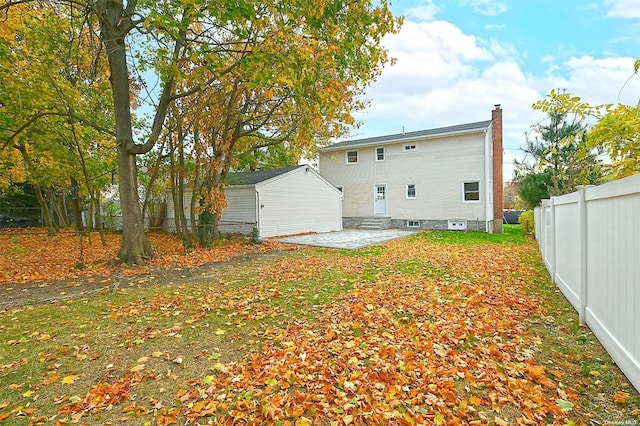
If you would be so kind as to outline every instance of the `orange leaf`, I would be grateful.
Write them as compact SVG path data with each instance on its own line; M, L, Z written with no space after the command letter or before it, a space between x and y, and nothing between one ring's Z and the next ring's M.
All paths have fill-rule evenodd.
M527 371L531 377L536 378L536 379L542 376L543 375L545 370L544 367L538 366L534 366L528 365L527 367Z
M566 374L564 371L556 369L557 370L552 370L550 373L557 378L560 379Z
M613 397L615 402L619 404L623 404L626 403L629 396L629 394L625 392L619 391L613 395Z
M481 403L481 399L475 396L471 396L469 399L470 403L471 403L476 406L479 406Z

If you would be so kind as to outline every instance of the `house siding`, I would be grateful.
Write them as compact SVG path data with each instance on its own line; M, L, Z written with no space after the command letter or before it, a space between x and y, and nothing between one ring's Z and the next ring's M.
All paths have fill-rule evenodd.
M407 220L422 220L426 224L457 218L483 222L487 220L486 197L485 132L457 135L411 141L401 141L385 144L385 161L376 161L376 146L358 147L358 164L345 164L345 152L354 148L320 152L320 174L335 186L342 186L344 195L343 216L353 218L374 216L374 184L387 184L387 215L393 219L394 226ZM464 181L477 181L480 185L480 202L463 202L462 186ZM416 199L406 199L406 184L416 184ZM406 152L403 147L408 143L417 147L416 151Z
M227 187L222 190L226 197L227 207L223 210L219 228L220 232L231 233L250 233L256 224L256 195L254 185L245 187ZM175 232L174 202L170 195L167 202L167 219L165 223L166 229L171 232ZM184 193L185 203L184 210L188 226L191 227L190 214L191 209L189 203L191 199L192 189L185 188Z
M176 232L176 225L175 212L174 201L170 191L168 191L167 202L167 217L164 224L167 231L172 232ZM191 227L190 212L190 208L189 203L191 198L192 190L188 188L184 188L184 200L185 205L184 207L185 217L187 222L187 226Z
M250 233L255 226L257 221L256 212L256 193L255 188L252 184L251 186L231 186L224 188L224 193L226 197L227 207L223 210L219 224L219 228L220 232L231 233Z
M258 192L259 230L261 237L269 237L309 232L327 232L341 230L342 226L341 211L342 201L340 192L309 167L303 167L255 186Z

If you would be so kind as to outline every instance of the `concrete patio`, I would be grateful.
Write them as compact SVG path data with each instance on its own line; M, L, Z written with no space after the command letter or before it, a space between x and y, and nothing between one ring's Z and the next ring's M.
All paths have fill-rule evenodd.
M312 234L287 237L278 239L280 242L321 247L333 248L351 250L357 249L387 241L412 235L418 231L413 231L390 229L385 230L347 230L325 233Z

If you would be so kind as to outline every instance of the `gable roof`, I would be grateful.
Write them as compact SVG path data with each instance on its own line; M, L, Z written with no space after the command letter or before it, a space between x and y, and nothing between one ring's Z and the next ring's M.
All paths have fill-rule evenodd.
M487 129L491 125L492 120L477 122L431 129L381 136L359 139L343 141L323 147L318 148L321 151L327 151L336 150L349 147L355 147L375 145L380 145L408 140L412 140L420 138L430 138L457 134L472 133Z
M289 172L303 166L304 165L297 165L295 166L277 169L244 172L230 173L226 176L226 185L230 186L239 185L254 185Z

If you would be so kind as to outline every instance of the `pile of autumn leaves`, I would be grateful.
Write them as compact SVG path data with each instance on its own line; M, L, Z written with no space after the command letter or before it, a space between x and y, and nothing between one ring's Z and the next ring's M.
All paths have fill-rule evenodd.
M527 318L538 313L538 300L527 295L537 271L527 260L536 253L533 245L440 245L419 237L388 242L381 251L352 255L308 249L302 259L290 256L255 269L255 283L235 292L222 293L213 286L198 298L159 298L118 310L116 315L134 318L145 310L176 309L190 314L189 324L195 325L216 313L212 307L223 305L238 320L251 320L280 314L279 308L266 302L289 297L284 303L294 303L296 298L280 289L287 282L308 279L331 270L339 276L350 276L351 290L315 311L318 317L306 316L291 319L286 326L257 328L254 336L259 343L240 360L223 364L212 358L210 370L190 379L175 394L173 407L143 406L134 400L138 384L155 379L142 369L133 369L111 383L98 382L82 396L60 402L59 414L80 423L103 410L121 409L124 415L153 416L156 425L184 424L187 418L197 423L229 424L334 425L367 424L517 424L565 423L579 396L559 383L565 373L538 365L534 359L539 341L527 333ZM342 286L342 282L327 281L327 288Z

